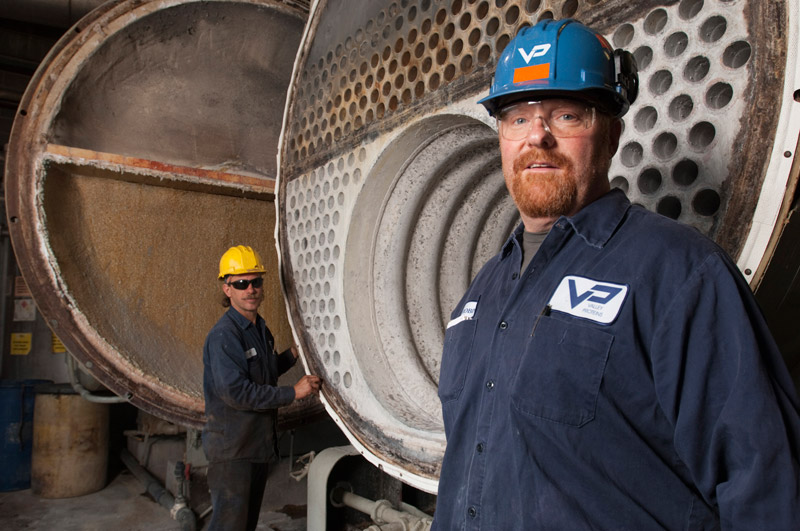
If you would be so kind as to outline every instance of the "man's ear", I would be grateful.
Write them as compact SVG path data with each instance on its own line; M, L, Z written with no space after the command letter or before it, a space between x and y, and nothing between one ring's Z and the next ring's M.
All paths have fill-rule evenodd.
M609 154L609 158L612 158L617 152L622 131L622 123L620 119L616 118L612 118L608 129L609 139L608 137Z

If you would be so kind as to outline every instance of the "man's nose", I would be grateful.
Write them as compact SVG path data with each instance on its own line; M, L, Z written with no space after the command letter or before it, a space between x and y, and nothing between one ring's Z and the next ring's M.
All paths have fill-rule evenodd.
M526 144L539 147L551 147L555 143L555 139L546 121L540 116L536 116L532 121L526 137Z

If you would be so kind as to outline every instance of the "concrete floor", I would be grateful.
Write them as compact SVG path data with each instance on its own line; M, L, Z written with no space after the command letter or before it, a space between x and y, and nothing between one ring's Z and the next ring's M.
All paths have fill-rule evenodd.
M129 471L123 470L115 476L103 490L80 497L64 499L45 499L34 495L30 489L0 493L0 529L11 531L21 530L48 531L56 529L60 531L178 531L181 527L169 516L169 511L156 503L143 486ZM306 478L298 482L288 476L288 460L284 459L271 472L257 530L301 531L306 529L305 505L306 501ZM210 520L210 515L198 523L197 530L206 529Z

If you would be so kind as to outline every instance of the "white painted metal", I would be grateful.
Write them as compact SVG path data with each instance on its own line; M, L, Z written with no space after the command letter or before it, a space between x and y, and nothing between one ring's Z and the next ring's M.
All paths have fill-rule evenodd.
M358 455L357 451L351 446L329 447L319 453L310 464L307 483L308 488L307 503L308 510L307 519L307 527L309 531L326 531L326 510L329 493L327 484L329 475L338 462L342 459L349 456Z

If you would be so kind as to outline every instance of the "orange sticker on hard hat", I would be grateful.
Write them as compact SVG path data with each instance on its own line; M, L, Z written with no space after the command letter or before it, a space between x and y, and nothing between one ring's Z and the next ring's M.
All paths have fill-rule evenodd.
M514 70L513 83L520 83L539 80L548 78L550 74L550 63L546 63L542 64L517 68Z

